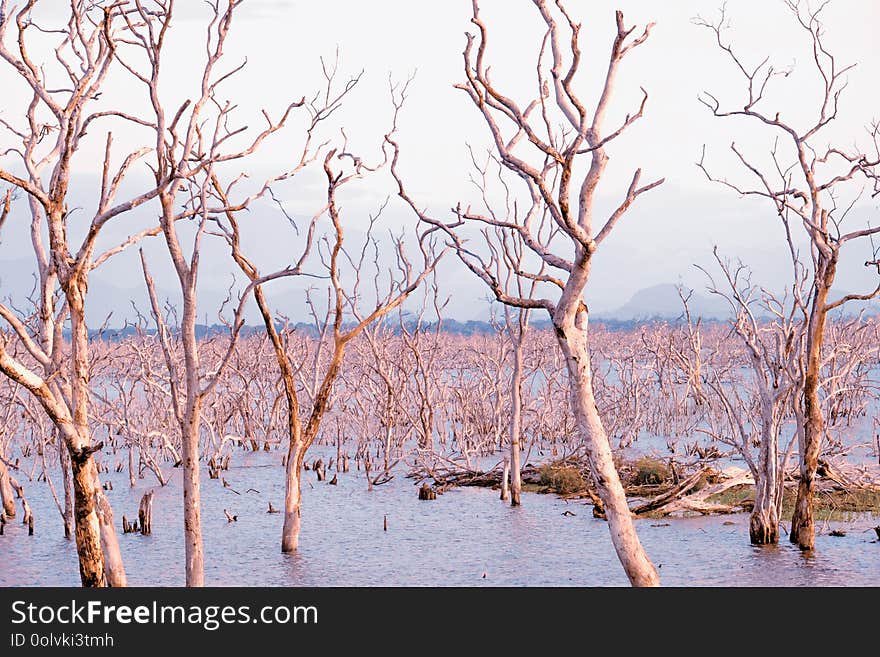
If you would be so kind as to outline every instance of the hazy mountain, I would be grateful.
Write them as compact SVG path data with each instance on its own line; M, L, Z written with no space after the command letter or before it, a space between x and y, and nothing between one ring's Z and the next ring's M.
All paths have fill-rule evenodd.
M616 310L599 314L599 318L606 318L620 320L635 320L656 318L673 319L677 318L683 314L683 305L678 293L677 286L673 284L661 284L639 290L622 306ZM693 292L688 302L691 314L695 317L699 316L709 319L720 319L728 316L730 311L727 303L719 297L705 295L698 292Z

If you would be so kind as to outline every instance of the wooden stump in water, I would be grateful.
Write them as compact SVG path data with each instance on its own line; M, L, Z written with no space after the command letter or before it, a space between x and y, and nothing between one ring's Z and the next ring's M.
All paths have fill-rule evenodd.
M227 522L229 523L238 521L237 520L237 515L233 515L229 513L225 508L224 511L225 516L226 514Z
M312 468L316 473L318 481L324 481L326 477L326 470L323 461L319 457L313 464Z
M334 475L332 479L327 483L330 485L334 485L334 486L338 484L337 477L337 476L334 472Z
M273 514L276 513L280 513L280 510L276 509L270 501L268 504L268 508L267 513Z
M143 495L139 505L138 515L140 524L140 530L142 535L147 535L151 534L153 494L153 491L149 491Z
M435 500L437 497L437 492L430 486L426 483L423 483L420 488L418 494L418 500Z
M342 466L342 471L345 473L349 472L349 457L346 453L343 457Z
M4 512L0 511L0 535L1 537L4 533L6 521L5 514Z
M107 481L102 484L103 489L106 490L112 490L113 488L112 483L111 481Z
M30 514L28 520L28 535L31 536L34 534L34 518L33 514Z
M384 515L383 518L383 531L387 531L388 530L388 526L387 515Z
M33 514L28 502L24 494L23 487L14 478L10 477L10 482L18 498L20 499L23 513L22 523L28 525L30 530L33 521Z

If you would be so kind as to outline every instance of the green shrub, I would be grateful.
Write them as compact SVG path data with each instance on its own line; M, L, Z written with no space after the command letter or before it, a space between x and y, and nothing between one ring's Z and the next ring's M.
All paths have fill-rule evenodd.
M540 478L540 484L559 494L567 494L580 491L586 489L586 483L578 468L570 466L556 466L552 464L545 464L539 468Z
M656 485L664 483L671 475L669 468L665 462L646 456L635 461L635 483L639 485Z

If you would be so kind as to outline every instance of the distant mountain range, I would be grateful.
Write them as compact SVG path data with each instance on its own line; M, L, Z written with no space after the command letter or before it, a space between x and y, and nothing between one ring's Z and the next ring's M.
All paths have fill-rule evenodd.
M606 313L597 313L597 319L610 319L622 321L654 319L676 319L684 314L684 306L678 292L677 286L672 284L659 284L636 292L628 301L616 310ZM692 316L710 319L721 319L730 316L730 306L725 300L715 295L709 296L692 291L688 301L688 306ZM686 297L690 290L683 290Z
M135 317L132 301L148 316L148 304L144 288L137 280L110 280L94 277L90 285L87 308L87 323L96 330L111 314L110 331L122 335L135 331L131 327L119 333L127 318L130 323ZM675 284L659 284L639 290L615 310L594 312L591 319L609 326L623 328L642 321L653 320L674 321L683 317L684 307ZM8 302L11 298L17 308L25 307L23 302L33 289L34 281L30 262L25 260L0 260L0 298ZM685 289L684 294L690 293L688 305L692 317L707 320L724 320L730 317L731 309L726 300L717 295ZM452 333L468 334L494 331L489 321L489 301L478 301L486 304L486 312L478 312L478 317L467 321L451 316L443 319L444 329ZM200 306L218 309L226 293L219 289L206 288L200 290ZM851 302L844 306L847 316L863 311L869 315L880 314L880 302L874 300L867 302ZM284 308L292 291L282 292L269 301L280 311L288 315L295 324L299 313L292 308ZM180 297L173 289L159 287L159 297L163 301ZM533 326L541 326L549 323L545 313L533 316ZM200 325L200 334L206 334L221 327L210 327L209 320ZM840 298L846 291L832 293L832 298ZM298 330L308 330L306 324L297 324Z
M684 306L676 285L670 284L659 284L636 292L627 302L614 311L596 314L595 319L600 320L604 319L622 322L639 321L654 319L673 320L683 317ZM712 294L704 294L684 288L683 292L688 300L688 307L692 318L700 317L706 320L723 320L730 317L732 310L730 304L722 297ZM880 314L880 300L875 299L870 301L850 301L838 312L847 316L853 316L861 312L870 315ZM835 300L849 293L848 291L832 291L831 299ZM758 317L769 315L756 304L752 309Z

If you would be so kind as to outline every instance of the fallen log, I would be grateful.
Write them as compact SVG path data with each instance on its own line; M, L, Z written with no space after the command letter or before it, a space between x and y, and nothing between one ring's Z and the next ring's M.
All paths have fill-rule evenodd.
M730 513L742 508L738 505L728 505L709 502L709 498L737 486L746 485L754 485L754 481L749 471L738 469L731 469L720 474L724 479L716 484L708 485L689 495L680 495L654 508L651 513L667 516L680 511L689 511L707 515L718 513Z
M683 496L696 486L708 472L708 469L700 469L685 479L668 491L632 508L631 511L634 515L639 515L653 511Z

